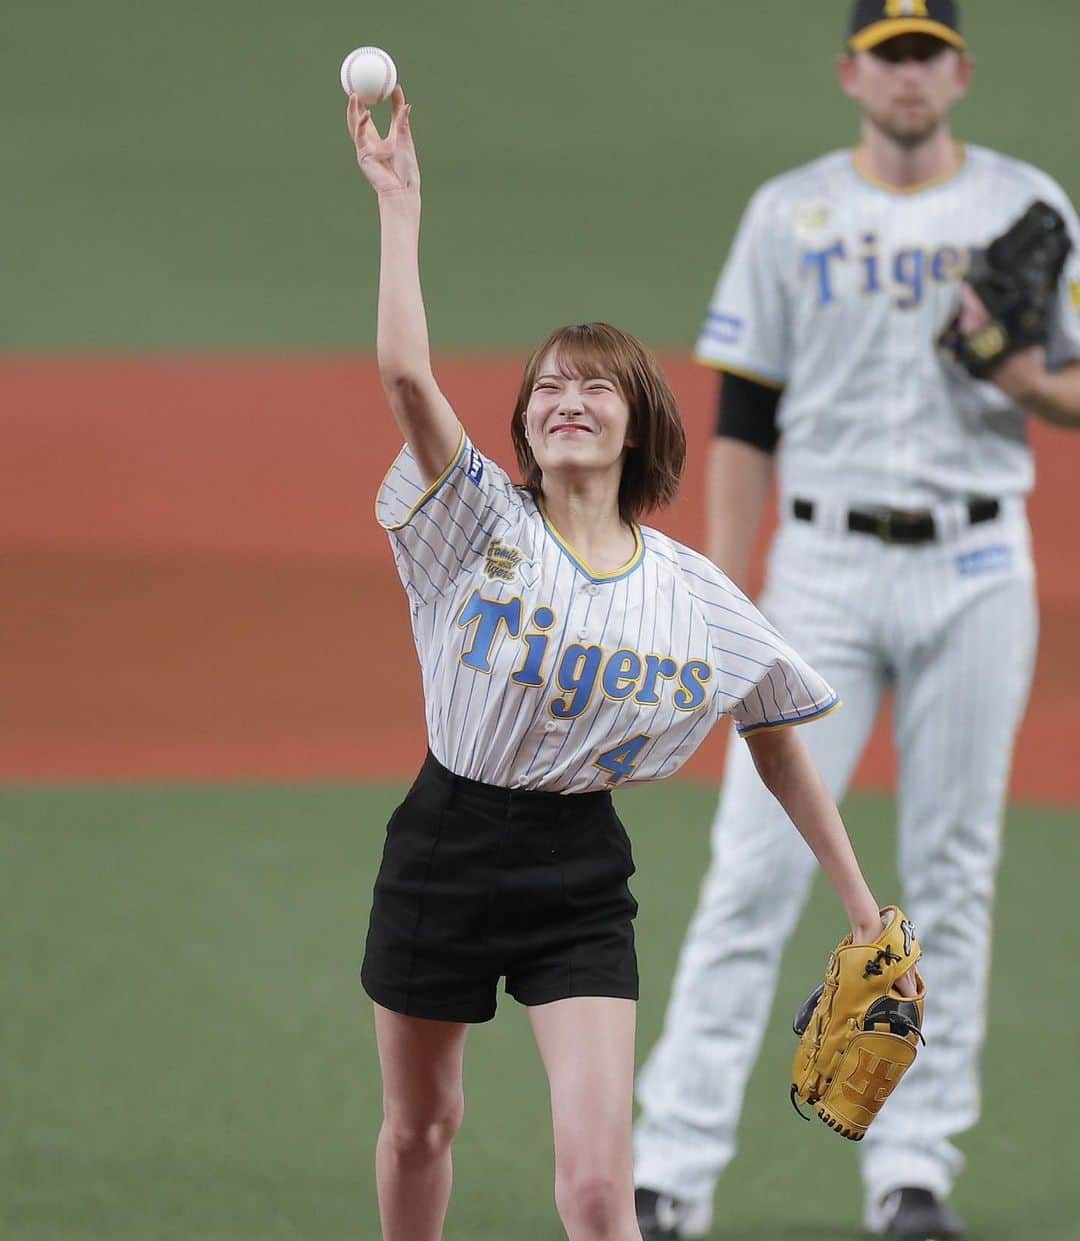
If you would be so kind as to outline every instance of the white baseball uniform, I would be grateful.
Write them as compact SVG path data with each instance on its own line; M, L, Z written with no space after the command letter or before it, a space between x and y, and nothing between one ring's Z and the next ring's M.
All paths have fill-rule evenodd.
M408 448L403 448L379 490L376 517L389 533L399 574L406 589L423 680L429 748L442 765L457 775L503 787L575 793L664 778L679 768L721 716L731 714L740 733L803 722L828 712L838 703L834 691L788 645L738 589L707 559L651 528L635 527L636 549L630 561L614 573L594 573L562 538L532 496L474 448L465 436L443 476L427 487Z
M860 1146L870 1226L880 1197L905 1184L947 1195L963 1159L949 1139L975 1123L989 956L991 904L1013 741L1029 692L1037 629L1033 566L1023 499L1034 479L1023 414L997 387L974 380L934 348L935 339L952 314L972 247L984 246L1040 197L1064 213L1075 246L1080 240L1075 213L1055 182L1027 164L971 145L957 174L906 194L869 182L856 171L850 151L835 152L767 183L751 199L721 277L696 351L702 362L783 388L777 413L781 525L771 550L762 611L838 691L846 708L805 733L808 746L834 797L843 797L887 686L894 690L894 734L899 756L899 861L904 907L920 931L927 983L926 1046ZM814 871L812 855L753 773L745 747L735 742L712 834L713 859L680 959L664 1030L638 1081L643 1112L636 1133L636 1182L692 1204L697 1228L705 1229L718 1174L732 1157L742 1097L771 1005L780 953L802 910ZM848 530L847 511L882 506L930 509L938 530L934 541L907 547ZM1080 251L1072 250L1047 352L1051 367L1080 357ZM977 496L1000 501L998 518L973 524L966 502ZM794 520L793 500L810 501L813 521Z

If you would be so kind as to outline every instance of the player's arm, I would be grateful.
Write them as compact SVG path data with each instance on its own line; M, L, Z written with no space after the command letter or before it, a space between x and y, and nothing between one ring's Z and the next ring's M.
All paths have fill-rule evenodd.
M1080 361L1071 361L1052 369L1048 366L1046 349L1041 346L1033 346L1008 355L991 373L990 380L1020 407L1054 425L1080 429ZM960 330L965 333L975 332L991 320L988 311L974 290L967 284L961 286Z
M706 477L706 547L708 556L737 584L745 589L748 563L767 504L773 476L773 456L778 437L775 420L781 390L740 375L721 372L716 430L710 446Z
M697 360L721 372L717 419L706 472L706 549L711 559L736 583L745 584L749 560L769 496L777 438L776 415L792 356L792 305L785 273L798 258L788 222L795 216L793 206L777 198L777 187L770 183L756 191L742 217L719 278L694 351Z
M814 854L842 903L849 919L854 943L866 943L876 938L881 928L879 907L863 875L840 814L795 728L784 727L775 730L750 733L745 738L756 768L763 782L781 805ZM897 985L904 994L914 995L916 990L913 978L905 974Z
M380 218L381 252L377 339L377 353L381 380L394 416L425 480L430 483L442 475L460 444L462 426L437 384L432 371L427 325L419 275L419 237L421 210L419 169L411 132L410 110L400 86L392 94L392 119L386 138L380 138L369 111L350 95L346 119L361 170L377 194Z
M1056 370L1047 368L1044 348L1036 347L1017 352L1004 360L991 376L992 382L1008 395L1022 408L1048 422L1058 426L1080 429L1080 362L1071 362Z

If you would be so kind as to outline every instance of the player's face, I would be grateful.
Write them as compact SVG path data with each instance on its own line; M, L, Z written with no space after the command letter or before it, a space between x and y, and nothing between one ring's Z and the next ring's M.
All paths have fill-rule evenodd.
M923 34L907 34L885 41L871 50L841 57L839 67L840 80L845 93L860 104L864 119L901 146L915 147L933 137L947 121L951 110L966 92L971 78L972 60L936 38Z
M619 470L627 443L630 408L614 379L601 373L581 374L550 353L540 362L524 416L528 442L539 468L546 476L553 471Z

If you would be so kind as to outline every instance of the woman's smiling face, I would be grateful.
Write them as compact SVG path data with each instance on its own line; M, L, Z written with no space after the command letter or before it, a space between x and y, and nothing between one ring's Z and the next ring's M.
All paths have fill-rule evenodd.
M524 416L527 440L538 465L545 475L566 471L573 473L620 470L624 451L628 446L629 405L612 377L599 373L581 374L573 367L562 364L553 349L539 363Z

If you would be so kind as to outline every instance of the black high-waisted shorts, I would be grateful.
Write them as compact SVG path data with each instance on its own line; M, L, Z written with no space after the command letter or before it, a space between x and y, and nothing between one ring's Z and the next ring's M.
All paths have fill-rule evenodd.
M505 976L507 993L527 1006L575 996L638 997L638 975L632 921L638 909L627 882L634 871L630 842L607 792L568 794L505 789L453 775L429 754L414 784L390 820L375 889L362 973L364 989L378 1004L405 1015L460 1022L482 1022L494 1017L498 979Z

